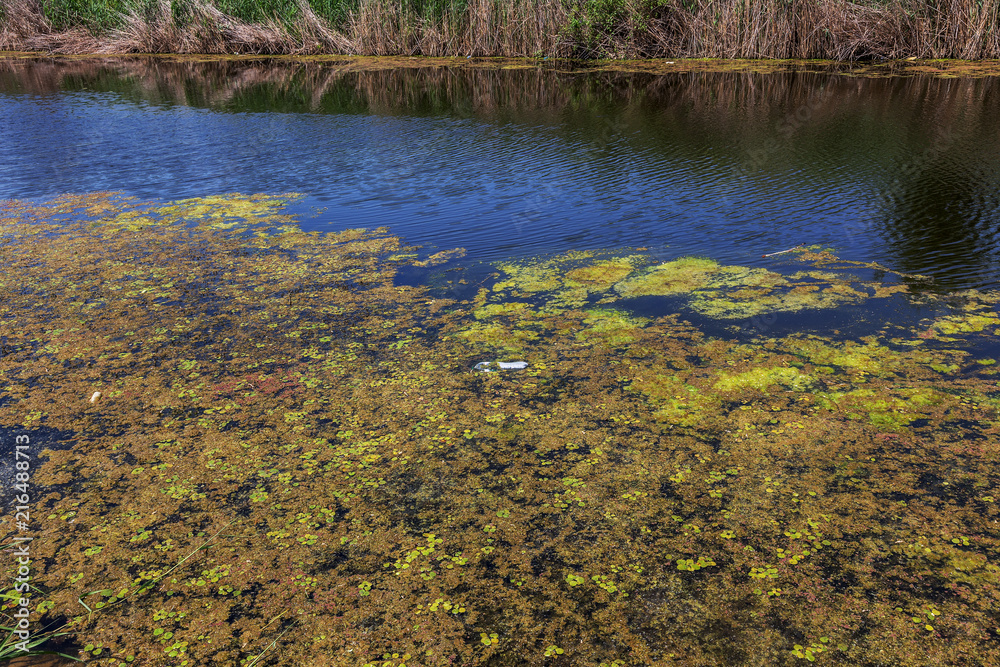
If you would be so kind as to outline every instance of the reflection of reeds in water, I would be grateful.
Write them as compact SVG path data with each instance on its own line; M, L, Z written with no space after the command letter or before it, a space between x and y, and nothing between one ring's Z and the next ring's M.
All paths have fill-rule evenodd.
M210 0L142 0L118 16L113 25L104 25L114 13L106 7L86 30L84 18L55 28L37 0L1 0L0 49L46 50L55 52L316 54L526 56L537 55L618 57L827 58L845 60L873 57L1000 58L1000 0L959 1L893 0L858 4L844 0L751 0L736 2L725 0L625 0L579 3L562 0L445 0L431 4L412 0L348 0L312 5L306 0L286 0L282 17L245 19L223 11ZM58 11L66 0L45 3L46 11ZM225 6L239 9L244 3L234 0Z
M861 108L885 117L895 117L902 107L921 114L932 108L935 126L947 126L961 117L963 124L989 124L1000 92L995 78L944 78L913 76L870 79L804 71L761 73L734 71L653 74L589 70L585 68L543 68L447 67L406 60L367 62L355 59L331 60L192 60L134 57L107 57L100 59L0 60L0 79L8 87L40 95L80 87L96 90L110 89L137 101L216 108L262 100L273 111L337 111L352 110L391 115L416 113L474 115L482 117L558 123L578 116L582 120L598 111L604 118L685 113L688 127L701 119L721 132L734 123L737 115L747 119L799 114L798 123ZM926 123L915 118L900 119L899 126L909 131ZM900 99L927 100L927 104L899 105ZM817 90L823 88L822 103L816 105Z

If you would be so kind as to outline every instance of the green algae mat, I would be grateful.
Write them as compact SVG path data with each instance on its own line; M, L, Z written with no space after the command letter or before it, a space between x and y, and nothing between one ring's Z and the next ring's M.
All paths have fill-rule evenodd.
M919 278L842 260L820 247L775 257L775 269L726 266L698 257L653 258L640 249L585 249L557 256L512 260L474 271L461 265L461 249L434 252L406 247L386 229L304 234L284 206L296 196L234 195L155 203L100 192L39 202L0 202L1 430L6 467L13 470L15 437L62 434L30 450L29 524L17 527L12 504L5 514L4 627L11 627L22 599L12 543L31 536L31 633L71 632L44 645L100 665L731 665L988 665L1000 649L998 406L996 293L933 294ZM849 311L867 322L865 331L780 328L777 321ZM473 369L483 361L525 361L524 370ZM420 285L403 285L402 271L425 272Z

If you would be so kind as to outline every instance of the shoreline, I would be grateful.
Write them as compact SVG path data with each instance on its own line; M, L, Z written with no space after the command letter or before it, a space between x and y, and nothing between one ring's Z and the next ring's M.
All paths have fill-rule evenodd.
M533 69L544 68L569 73L589 73L604 72L650 74L667 74L708 72L759 73L792 72L841 75L870 78L923 75L945 78L972 78L1000 76L1000 59L969 60L953 59L905 59L874 61L842 61L818 59L717 59L713 58L643 59L598 59L499 57L419 56L370 56L328 54L310 55L280 54L193 54L171 53L123 53L103 52L67 54L22 50L0 50L0 60L48 59L69 61L90 60L122 61L152 59L168 62L208 62L275 61L283 63L334 64L347 71L373 71L391 69L445 68L500 70Z

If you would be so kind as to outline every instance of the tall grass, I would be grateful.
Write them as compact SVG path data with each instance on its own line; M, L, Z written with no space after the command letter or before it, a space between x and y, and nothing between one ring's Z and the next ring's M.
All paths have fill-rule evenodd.
M1000 0L866 0L861 4L847 0L66 0L0 0L0 48L65 52L132 52L308 54L534 56L617 57L824 58L846 60L880 57L1000 58Z

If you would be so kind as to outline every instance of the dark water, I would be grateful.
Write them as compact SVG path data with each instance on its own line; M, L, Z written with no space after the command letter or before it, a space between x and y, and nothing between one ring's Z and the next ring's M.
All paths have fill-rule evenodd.
M880 262L897 271L929 275L944 290L1000 286L1000 85L996 78L856 78L830 72L651 74L433 68L350 72L335 64L273 62L175 63L144 60L62 61L0 59L0 198L46 198L67 192L115 190L158 201L228 192L301 192L305 228L322 230L386 226L412 243L443 248L465 246L473 261L597 247L644 246L665 257L700 253L724 263L759 265L774 262L760 256L802 243L831 245L845 258Z

